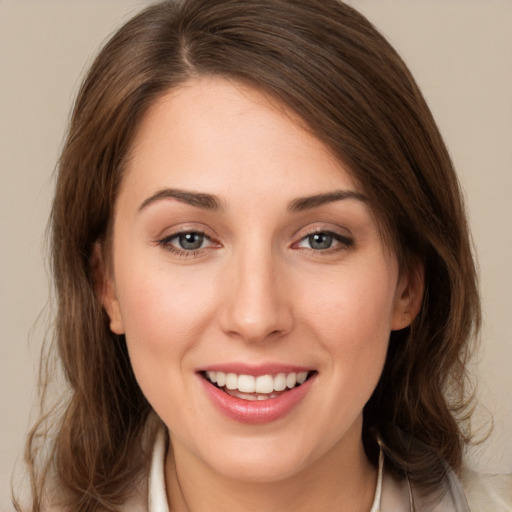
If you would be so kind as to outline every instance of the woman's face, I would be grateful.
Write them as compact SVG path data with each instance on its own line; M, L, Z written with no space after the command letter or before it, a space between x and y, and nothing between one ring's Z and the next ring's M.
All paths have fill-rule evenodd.
M396 258L384 244L363 192L325 146L300 126L290 113L255 90L215 77L190 82L160 98L145 117L134 142L116 204L113 237L112 269L104 284L103 299L114 333L125 333L133 369L143 393L169 429L177 464L201 465L218 474L253 481L277 481L320 462L361 455L362 410L378 382L384 363L391 329L403 328L411 293L406 277L400 276Z

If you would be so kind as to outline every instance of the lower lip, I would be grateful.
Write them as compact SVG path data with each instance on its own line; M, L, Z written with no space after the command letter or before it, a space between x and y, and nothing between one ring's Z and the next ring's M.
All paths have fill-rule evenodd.
M316 373L300 386L290 389L277 397L265 400L255 401L244 400L230 395L210 383L204 377L199 376L206 392L215 407L226 416L241 423L256 424L270 423L284 417L294 409L310 390L316 375Z

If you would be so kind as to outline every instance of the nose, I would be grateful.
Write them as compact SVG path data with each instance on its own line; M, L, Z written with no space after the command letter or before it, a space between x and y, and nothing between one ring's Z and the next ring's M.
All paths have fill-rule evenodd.
M270 339L274 340L286 334L292 329L293 319L290 296L286 286L286 279L284 269L279 270L279 266L272 256L271 250L265 251L253 251L247 250L235 256L229 267L224 285L225 299L223 309L221 313L221 326L224 332L232 336L238 337L250 343L260 343Z

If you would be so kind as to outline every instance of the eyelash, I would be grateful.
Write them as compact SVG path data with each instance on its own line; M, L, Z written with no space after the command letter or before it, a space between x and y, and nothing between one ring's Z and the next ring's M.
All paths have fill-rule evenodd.
M186 258L198 257L213 246L215 246L215 242L210 237L200 230L184 230L162 238L157 243L165 249L179 257ZM302 249L315 254L315 255L336 253L340 251L348 249L354 246L354 240L351 238L332 231L319 229L313 230L307 233L296 242L292 244L292 248L301 249L300 244L308 239L311 244L311 238L317 235L321 235L332 238L338 244L322 249L315 249L311 247L302 247ZM208 241L211 245L188 250L183 248L179 248L172 244L173 240L178 240L180 236L185 236L188 235L199 235L204 240Z
M314 229L304 235L299 241L294 243L291 247L297 247L301 243L317 235L321 235L331 237L337 244L324 249L315 249L311 247L304 247L303 249L311 252L317 255L321 254L326 255L335 253L354 247L354 239L350 237L342 235L333 231L322 229Z
M177 232L158 240L158 245L179 257L188 258L198 257L202 255L204 251L208 250L210 246L197 248L199 249L188 250L174 246L171 241L178 240L180 236L193 235L199 235L205 240L209 242L214 246L215 244L210 237L200 230L186 230Z

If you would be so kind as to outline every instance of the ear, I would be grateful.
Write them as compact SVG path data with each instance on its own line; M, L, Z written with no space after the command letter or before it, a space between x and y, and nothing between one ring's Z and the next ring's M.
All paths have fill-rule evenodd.
M399 330L410 326L420 310L423 298L424 290L424 265L417 260L412 264L407 266L402 272L399 278L395 295L394 306L391 325L391 330Z
M93 284L95 293L98 299L102 304L110 320L110 330L116 334L124 334L124 327L119 303L114 280L111 272L105 263L103 245L99 242L95 242L92 254L89 261Z

